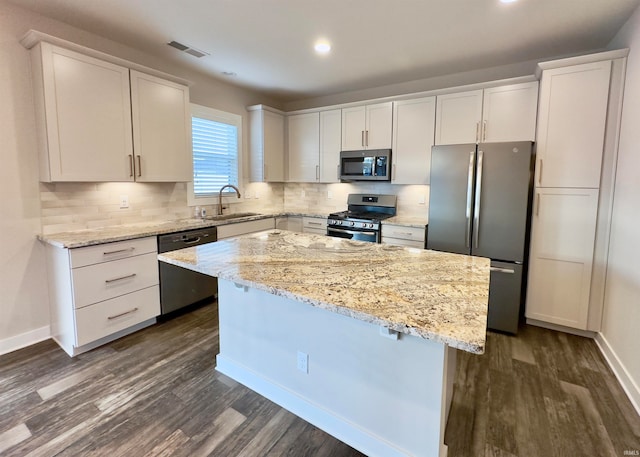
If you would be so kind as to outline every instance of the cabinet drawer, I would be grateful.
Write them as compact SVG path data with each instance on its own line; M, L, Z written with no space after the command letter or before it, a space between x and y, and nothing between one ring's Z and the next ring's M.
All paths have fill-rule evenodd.
M217 226L217 238L218 240L250 233L273 229L275 228L275 218L266 218L257 220L223 225Z
M139 255L153 252L157 252L157 239L156 236L103 244L79 248L70 249L71 267L75 268Z
M74 307L78 308L126 294L158 284L159 280L157 255L156 252L123 259L72 269L72 277L74 292Z
M418 241L410 240L399 238L391 238L382 236L381 243L399 246L410 247L421 249L424 249L425 247L424 241Z
M82 346L89 343L152 318L160 314L159 291L159 285L151 287L79 309L75 310L76 329L76 346Z
M319 231L325 234L326 232L327 222L326 218L306 217L302 217L302 224L303 232L309 232L313 233L315 231Z
M383 224L382 227L382 238L391 238L422 242L423 246L425 239L425 234L426 230L425 227L412 227L395 225Z

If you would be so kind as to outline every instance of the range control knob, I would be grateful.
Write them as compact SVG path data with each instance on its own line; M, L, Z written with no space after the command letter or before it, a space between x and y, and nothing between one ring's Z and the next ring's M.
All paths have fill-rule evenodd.
M373 222L372 224L371 222L369 225L369 228L373 228L374 226Z
M355 226L355 222L351 222L350 224L352 227Z

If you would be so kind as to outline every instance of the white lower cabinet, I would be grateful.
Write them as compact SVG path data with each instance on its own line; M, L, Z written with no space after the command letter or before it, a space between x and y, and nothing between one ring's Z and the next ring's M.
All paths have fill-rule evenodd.
M145 238L70 249L47 245L47 262L51 309L51 332L53 338L71 357L154 323L160 313L159 284L156 237Z
M86 345L96 340L126 329L135 325L142 321L153 318L159 314L158 304L159 286L156 285L134 292L75 310L75 316L78 346Z
M532 219L532 227L526 313L528 318L583 330L587 330L591 279L598 207L598 189L544 188L540 188L535 191L534 213Z
M318 217L304 216L302 219L302 233L311 233L321 235L326 235L327 229L327 221L325 217L322 218Z
M282 217L277 217L275 223L275 228L281 230L286 230L298 232L302 232L302 216L284 216Z
M275 228L275 220L272 216L271 218L261 219L250 221L225 224L217 227L217 239L219 240L256 232L273 229Z
M402 246L413 247L421 249L425 249L426 237L426 227L415 227L382 223L382 243Z

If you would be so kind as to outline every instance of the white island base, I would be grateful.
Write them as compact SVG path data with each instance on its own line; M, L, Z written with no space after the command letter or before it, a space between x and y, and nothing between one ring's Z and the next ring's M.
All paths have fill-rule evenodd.
M217 370L230 377L370 457L415 456L426 457L447 455L444 433L452 393L456 350L443 343L406 334L382 334L380 326L310 305L220 279L218 285L219 291L220 352L217 356ZM308 355L308 373L304 371L305 355Z

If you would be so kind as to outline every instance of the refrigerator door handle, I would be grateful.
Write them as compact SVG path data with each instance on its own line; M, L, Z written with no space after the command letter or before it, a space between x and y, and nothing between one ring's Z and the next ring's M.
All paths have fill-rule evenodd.
M471 151L469 158L468 174L467 191L466 214L465 241L465 247L470 248L469 243L471 228L471 212L473 193L473 178L475 163L475 151Z
M515 274L515 270L513 269L504 268L496 267L490 267L490 272L494 272L510 274Z
M483 151L478 150L477 172L476 179L475 202L474 208L473 227L473 244L472 248L478 248L479 240L479 225L481 201L482 174L483 170Z

